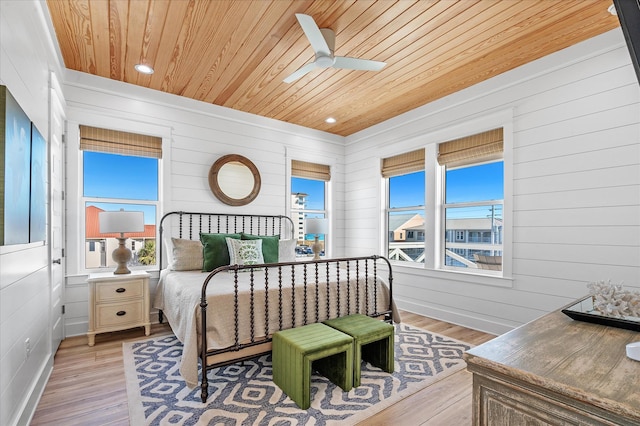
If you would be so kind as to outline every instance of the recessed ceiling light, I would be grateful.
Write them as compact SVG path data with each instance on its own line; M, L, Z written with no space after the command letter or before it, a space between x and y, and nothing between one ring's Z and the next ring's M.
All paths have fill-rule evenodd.
M139 72L145 74L152 74L154 73L154 69L151 66L143 64L137 64L133 67Z
M617 14L617 12L614 4L611 4L607 9L610 14L616 16Z
M326 119L325 122L331 124L336 123L337 120L335 118L331 117L330 117Z

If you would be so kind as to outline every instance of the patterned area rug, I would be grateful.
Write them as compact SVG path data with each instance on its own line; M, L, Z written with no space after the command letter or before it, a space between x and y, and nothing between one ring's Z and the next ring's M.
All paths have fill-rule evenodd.
M354 424L382 410L388 406L465 367L462 355L471 345L399 323L396 327L395 348L395 372L389 375L365 362L362 366L361 385L346 393L322 376L314 375L312 379L311 406L308 410L301 410L272 382L271 355L264 355L245 362L214 369L209 372L209 397L206 404L200 402L200 388L188 389L178 371L182 346L174 335L162 336L143 341L123 344L125 372L131 425L311 425Z

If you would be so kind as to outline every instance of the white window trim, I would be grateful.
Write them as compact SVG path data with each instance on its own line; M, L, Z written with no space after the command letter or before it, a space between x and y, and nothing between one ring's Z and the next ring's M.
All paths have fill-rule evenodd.
M459 125L437 130L421 137L411 139L416 144L409 147L403 146L403 152L425 147L425 262L419 264L408 262L392 261L392 266L414 271L424 270L424 276L442 279L448 278L466 282L502 287L512 287L513 249L513 110L509 109L468 121ZM437 164L437 148L439 143L498 128L503 127L504 196L503 207L504 232L503 237L503 269L501 275L496 275L491 271L483 270L482 272L441 268L444 249L444 225L443 221L444 207L444 167ZM382 217L383 231L381 241L382 253L388 253L388 230L386 217ZM382 213L386 216L388 209L388 179L382 178L384 195L382 198L384 202ZM401 153L396 152L385 155L388 156Z
M136 122L127 119L110 117L106 124L104 116L99 116L90 111L69 108L68 114L75 117L67 121L67 141L65 145L67 152L67 180L66 184L67 206L67 248L68 256L67 271L69 276L78 275L84 275L99 271L95 269L87 269L85 255L85 199L83 195L83 167L82 152L79 148L79 124L97 127L109 126L114 129L129 132L138 132L157 136L162 138L163 157L158 164L158 198L156 212L156 250L161 243L159 239L159 221L165 212L166 204L164 200L171 194L171 188L166 185L170 176L172 128L148 123ZM143 267L147 270L157 270L158 264Z
M336 168L335 162L327 158L309 158L308 153L295 150L285 149L286 174L285 181L286 181L285 188L285 214L294 221L294 239L297 234L297 222L292 216L294 212L292 201L292 189L291 182L293 177L291 164L293 159L297 160L329 165L331 172L334 173ZM333 177L328 181L324 181L325 201L325 210L313 210L309 209L301 210L305 213L318 214L324 214L324 218L328 221L328 230L325 236L325 254L323 257L328 258L332 256L334 242L332 237L334 229L333 217L332 213L333 209L333 185Z

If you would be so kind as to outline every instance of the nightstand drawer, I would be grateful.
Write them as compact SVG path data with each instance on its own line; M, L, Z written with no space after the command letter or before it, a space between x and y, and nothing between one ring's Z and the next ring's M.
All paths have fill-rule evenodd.
M96 329L123 326L129 324L138 324L144 322L144 301L141 300L134 301L115 304L100 305L96 306Z
M101 303L119 301L124 299L141 298L143 297L144 289L144 279L135 279L133 280L118 282L103 282L96 286L95 303Z

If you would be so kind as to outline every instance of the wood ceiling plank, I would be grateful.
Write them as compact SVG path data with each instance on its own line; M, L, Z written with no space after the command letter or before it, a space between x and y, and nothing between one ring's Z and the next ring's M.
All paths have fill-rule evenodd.
M372 20L376 19L386 22L391 22L394 16L398 16L412 8L417 3L406 1L395 3L389 2L389 8L376 8L375 15L368 11L372 8L357 11L350 19L355 25L349 29L341 28L335 25L336 37L336 55L347 56L350 50L349 46L345 47L339 43L344 37L345 32L349 34L358 34L352 44L357 45L364 43L375 43L383 40L393 32L387 31L381 35L381 31L371 24ZM284 99L285 104L279 107L284 108L297 97L291 86L297 87L297 83L287 84L282 82L283 76L272 71L269 80L263 78L264 87L243 105L250 112L260 111L260 114L267 114L271 110L279 105L280 100ZM317 84L315 89L320 91L324 89ZM286 91L290 91L290 95L283 96ZM429 2L422 2L417 4L425 5ZM320 70L315 70L312 74L320 72ZM373 57L366 56L367 60ZM279 96L279 101L274 97Z
M452 69L438 75L437 79L431 81L423 87L417 87L410 91L399 91L398 96L407 100L407 104L396 113L410 111L417 102L423 102L427 98L427 103L443 97L499 74L529 62L531 57L539 58L576 43L576 35L584 40L614 28L618 26L617 20L603 13L603 9L598 5L589 10L581 9L570 16L575 16L574 20L560 19L554 24L548 25L541 31L528 32L512 42L513 48L508 56L502 50L496 50L476 59L465 66ZM348 134L353 133L356 127L349 125L340 130ZM389 113L388 108L382 107L379 113L383 116ZM429 96L417 96L421 92ZM392 104L398 106L393 99ZM354 121L360 121L357 117ZM378 113L377 109L374 114Z
M128 22L129 0L109 0L109 18L110 38L109 42L110 56L110 73L112 79L123 81L124 77L124 66L126 50L126 45L128 29Z
M66 67L73 70L88 72L95 71L95 61L92 42L89 38L91 35L91 23L90 10L88 0L82 1L62 1L48 0L48 5L57 36L60 40L59 45Z
M228 7L224 14L219 16L219 21L215 28L215 33L212 40L212 49L208 49L207 54L207 60L200 63L197 70L206 70L200 76L199 81L194 80L185 88L183 93L188 94L193 93L193 98L210 103L207 97L208 94L216 84L225 69L227 60L230 52L240 47L234 44L235 40L234 34L238 31L245 17L251 6L251 2L245 1L227 3Z
M90 73L106 78L110 78L111 74L110 57L110 39L109 16L109 3L105 1L101 2L92 1L89 5L91 20L91 43L95 56L95 70L91 71Z
M257 95L245 107L252 112L259 111L266 116L274 116L270 111L286 109L296 102L302 102L300 95L309 96L309 90L315 91L318 96L322 97L329 90L333 90L331 86L333 82L324 83L327 75L320 70L316 70L301 79L291 84L282 83L282 78L290 73L274 75L268 83L269 90L263 90L260 94L262 99ZM411 8L412 4L426 7L430 2L402 2L394 4L390 3L391 7L387 9L377 9L383 13L384 23L393 20L385 13L391 11L400 14L409 10L416 14L416 8ZM384 41L394 33L389 30L390 25L378 26L372 24L373 29L378 29L376 34L377 40ZM369 9L361 9L352 14L356 19L366 13ZM339 35L337 35L336 49L338 53L342 54ZM369 54L368 58L382 59ZM368 41L360 38L362 42L368 43ZM306 41L308 49L308 41Z
M282 79L287 75L311 60L314 56L307 40L292 12L287 24L289 28L285 34L264 59L259 68L253 72L242 82L240 87L228 98L224 105L241 110L249 111L248 102L255 101L269 97L271 92L275 90L281 90L283 84ZM301 11L311 16L319 16L324 13L333 16L344 13L354 2L343 1L339 2L314 1L305 9ZM285 68L286 74L281 73Z
M129 9L127 25L127 33L123 65L123 81L130 83L135 83L139 73L135 70L134 66L142 62L142 49L144 42L147 18L149 12L150 0L137 0L128 3Z
M254 13L255 7L253 7L248 15L252 16L251 29L240 42L242 49L238 54L230 55L224 72L214 90L210 91L207 97L213 104L224 105L225 101L242 83L254 70L262 65L265 58L287 30L287 17L291 16L292 8L299 10L307 5L307 2L297 2L281 1L269 4L266 8L261 9L259 13ZM260 6L264 6L264 2L259 2Z
M464 20L464 25L457 26L454 30L447 32L445 39L446 44L442 44L418 58L413 58L408 64L401 60L399 71L389 77L401 82L389 87L382 84L370 86L370 92L366 99L361 100L353 99L358 96L354 93L346 93L351 98L349 103L333 100L335 109L342 106L344 114L353 120L364 107L370 108L383 98L392 97L401 100L402 104L407 103L407 98L394 96L400 92L408 95L427 83L440 73L445 73L447 67L451 68L455 64L463 64L487 53L487 49L469 49L471 45L486 47L488 39L493 47L500 45L508 46L509 41L517 32L513 32L512 37L500 35L502 31L514 26L524 28L528 31L535 31L538 27L528 24L517 24L520 22L535 21L535 17L541 13L538 9L529 7L526 2L502 2L495 5L501 7L499 13L494 6L489 12L493 11L493 20L487 20L482 15L488 11L472 10L474 19ZM558 20L571 14L571 7L559 15ZM415 66L426 71L419 73L414 71ZM549 7L553 6L553 2L545 2L544 6ZM371 119L376 114L368 114L367 119ZM331 107L331 103L327 103L326 107ZM320 113L324 112L320 109L316 109ZM505 4L510 7L504 9ZM455 21L451 20L448 24Z
M174 93L189 97L195 98L195 94L202 83L201 77L207 73L211 68L211 57L215 57L220 52L220 44L217 38L221 27L222 17L229 13L232 3L228 1L209 2L209 7L206 12L206 16L195 37L197 46L190 48L189 61L187 68L181 67L180 72L182 79L180 86L174 89Z
M205 49L202 36L200 30L208 31L211 22L208 18L208 13L214 16L217 11L216 2L200 1L190 1L175 45L167 66L161 86L161 90L169 93L181 93L189 80L189 76L195 66L202 58L202 54ZM209 11L211 5L213 9Z
M264 107L263 113L275 118L279 112L289 108L294 108L291 104L298 101L298 97L291 94L307 90L302 97L307 98L312 102L321 101L326 92L337 86L343 91L357 79L380 78L384 76L385 71L374 74L365 72L329 71L315 77L307 76L285 88L281 92L278 99L270 103L271 107L266 110L267 105L259 105L260 108ZM415 36L422 24L429 21L434 17L439 15L448 7L446 2L427 2L421 1L392 21L383 27L385 31L379 31L378 36L381 40L369 53L368 57L387 60L392 51L397 51L400 43L408 37ZM315 101L312 96L319 97ZM421 22L418 26L416 22ZM415 42L416 38L410 42Z
M404 41L397 46L406 46L402 49L396 49L394 55L387 60L388 64L382 72L376 74L364 73L351 73L345 77L351 83L339 82L342 90L333 97L326 99L309 114L302 113L306 108L305 103L298 106L290 105L287 110L275 115L274 118L298 123L300 119L315 122L319 122L336 111L343 110L344 117L348 117L348 113L344 113L357 98L365 97L367 103L381 91L387 91L401 80L401 77L422 66L432 66L428 52L437 49L447 50L441 47L446 43L460 43L462 39L472 38L474 34L465 34L457 28L462 25L482 11L495 5L502 7L507 7L507 3L498 3L483 1L471 6L466 2L447 3L447 9L434 11L437 15L428 17L426 23L415 30L421 35L417 38L414 32L406 37L416 41L412 43ZM339 78L339 72L331 71L335 75L328 78L332 79ZM362 102L357 102L358 107L362 106ZM305 101L312 98L308 96Z
M160 49L160 44L164 27L168 15L169 5L169 0L155 0L149 2L147 12L145 19L143 34L141 42L139 58L140 62L152 66L155 70L155 65L158 52ZM146 87L150 87L151 79L151 75L139 73L136 73L133 83Z
M162 90L162 86L168 69L171 62L178 38L185 20L190 1L170 1L168 7L160 39L159 46L153 65L155 71L149 80L149 87L156 90Z
M467 0L463 1L401 0L397 2L366 0L254 0L81 0L47 0L63 59L68 68L161 90L337 134L347 135L577 42L619 26L617 19L605 13L611 0ZM336 55L387 61L387 66L379 73L340 70L317 70L287 86L281 79L313 59L313 53L294 16L296 12L308 13L322 26L336 30ZM155 74L148 76L132 72L133 64L143 60L155 67ZM323 122L329 114L341 120L334 126Z

